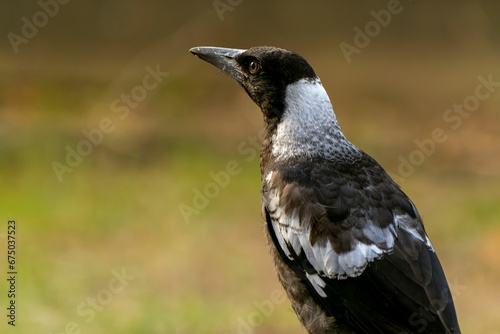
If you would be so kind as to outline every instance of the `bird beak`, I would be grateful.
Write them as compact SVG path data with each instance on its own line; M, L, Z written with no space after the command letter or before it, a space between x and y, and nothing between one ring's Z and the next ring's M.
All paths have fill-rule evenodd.
M235 58L245 52L247 50L240 49L236 49L213 47L194 47L189 50L192 54L210 63L224 72L233 78L241 84L243 84L244 76Z

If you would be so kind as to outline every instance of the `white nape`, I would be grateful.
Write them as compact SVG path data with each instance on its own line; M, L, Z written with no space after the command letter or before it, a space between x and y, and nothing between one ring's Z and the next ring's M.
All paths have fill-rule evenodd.
M282 118L278 124L276 132L272 137L272 153L278 161L296 157L320 157L331 159L341 154L359 150L345 138L339 126L330 100L319 78L313 79L302 79L286 87L285 107Z

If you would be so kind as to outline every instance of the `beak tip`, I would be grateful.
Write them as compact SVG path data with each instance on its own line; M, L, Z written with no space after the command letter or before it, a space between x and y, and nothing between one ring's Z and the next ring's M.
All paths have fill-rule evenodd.
M189 51L190 53L196 56L198 54L199 50L199 48L197 47L192 47L194 48L190 48Z

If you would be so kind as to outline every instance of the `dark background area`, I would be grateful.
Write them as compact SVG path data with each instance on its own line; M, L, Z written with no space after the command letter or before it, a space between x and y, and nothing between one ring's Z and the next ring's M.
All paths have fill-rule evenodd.
M305 57L322 79L347 138L378 160L416 204L449 279L463 333L500 333L500 290L497 283L500 277L500 127L500 5L495 1L360 1L351 3L337 1L297 2L273 1L198 1L181 4L168 1L70 1L66 4L43 1L3 2L0 18L0 172L0 251L6 255L7 221L15 218L18 228L18 288L16 329L1 321L2 331L24 333L62 333L80 330L85 333L304 333L280 287L266 247L261 218L257 136L262 125L260 111L231 79L188 53L189 47L206 45L246 48L257 45L271 45L293 50ZM368 25L374 29L365 45L347 59L340 45L356 45L356 33ZM8 305L5 261L1 260L0 301L2 310ZM374 17L394 4L398 10L383 27ZM461 114L449 110L468 101L477 103ZM31 37L24 36L23 25L39 22ZM151 90L143 82L153 83L150 71L163 73ZM15 47L12 33L25 41ZM489 95L479 100L476 94L478 90ZM499 82L485 89L483 81ZM229 175L228 164L239 167ZM84 133L94 133L92 144ZM443 135L433 139L436 130Z

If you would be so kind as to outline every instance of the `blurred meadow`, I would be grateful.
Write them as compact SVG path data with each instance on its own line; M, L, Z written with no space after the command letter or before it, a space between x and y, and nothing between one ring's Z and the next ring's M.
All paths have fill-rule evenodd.
M500 3L493 1L329 1L307 2L222 0L189 2L124 0L84 1L41 0L3 3L0 22L0 178L0 333L233 333L304 333L279 285L267 248L260 212L259 135L262 123L260 111L235 82L188 52L189 47L207 45L246 48L257 45L273 45L299 52L310 62L329 93L342 128L350 140L378 160L416 204L449 280L463 333L500 334L500 33ZM8 326L7 220L17 220L16 327Z

